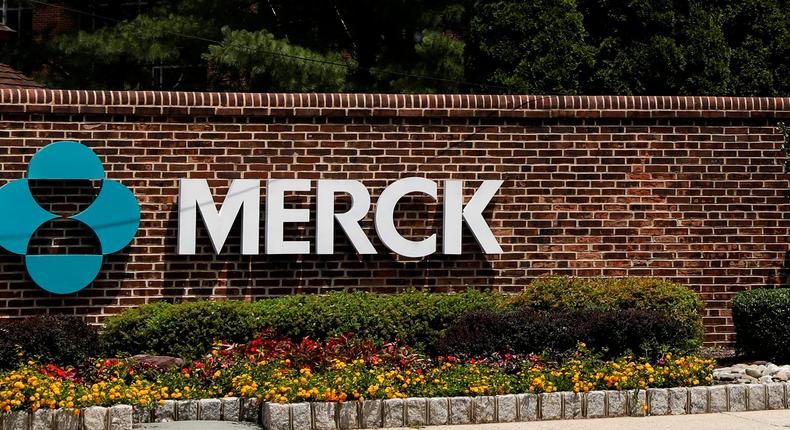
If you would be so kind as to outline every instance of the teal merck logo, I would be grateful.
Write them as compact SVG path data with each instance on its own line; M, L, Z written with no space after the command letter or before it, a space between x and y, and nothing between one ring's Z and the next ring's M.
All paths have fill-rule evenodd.
M101 268L104 255L118 252L130 243L138 230L140 219L140 209L134 194L121 183L107 179L100 159L91 149L75 141L59 141L44 147L35 154L28 167L27 177L9 182L0 189L0 246L15 254L24 255L27 270L33 281L43 289L56 294L67 294L75 292L89 285L97 276ZM31 193L30 184L31 180L101 180L101 185L98 194L87 209L66 218L81 222L94 232L99 241L100 255L68 254L31 255L28 251L30 241L36 231L50 221L61 217L42 208Z

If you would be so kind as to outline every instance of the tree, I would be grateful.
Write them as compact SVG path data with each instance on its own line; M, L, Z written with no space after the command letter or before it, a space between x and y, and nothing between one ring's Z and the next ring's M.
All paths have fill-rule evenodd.
M577 8L575 0L480 0L475 4L474 13L469 26L469 39L467 43L466 62L467 72L471 79L511 87L518 93L559 93L574 94L582 91L582 78L592 65L594 50L585 42L586 33L583 23L583 17Z
M200 21L194 16L170 15L164 16L140 15L130 21L123 21L111 27L104 27L92 32L80 31L75 34L64 34L56 40L54 54L61 73L50 74L51 84L58 86L104 88L144 88L151 79L150 67L163 64L185 66L193 64L205 44L202 40L180 38L175 34L189 34L199 38L210 36L210 30L202 26Z
M590 33L589 40L596 49L595 69L585 86L588 93L668 95L673 94L729 94L729 53L722 27L724 17L721 10L699 1L651 0L587 0L581 6Z
M724 31L733 50L731 68L734 79L732 93L737 95L786 96L790 93L790 15L787 2L780 0L744 0L727 2L722 6L727 18Z
M371 8L369 3L357 0L343 2L307 0L300 2L271 0L264 3L254 0L179 0L171 2L162 2L138 15L118 22L102 21L98 28L85 28L77 34L63 35L51 46L49 84L55 86L106 88L169 88L268 91L400 91L423 92L459 90L454 81L463 79L463 43L459 35L466 9L465 1L383 0ZM178 80L156 82L151 76L164 70L174 70L180 73ZM441 74L443 80L418 79L408 76Z
M302 47L292 45L283 40L276 39L272 34L265 30L254 32L243 30L231 30L226 26L222 31L224 37L222 43L208 46L208 52L202 55L212 66L213 86L241 90L248 90L264 87L270 91L309 92L320 91L341 91L345 88L347 68L351 66L351 62L346 62L337 54L323 55Z
M464 42L452 33L443 33L427 30L423 30L418 41L414 47L417 59L413 67L402 72L408 75L390 81L393 92L416 93L422 92L433 93L456 93L462 91L460 82L464 81L464 66L463 62ZM387 73L378 73L378 79L388 79ZM437 77L437 79L431 79L425 77Z
M669 94L695 94L722 95L733 94L733 78L730 67L731 63L732 51L727 42L724 27L726 15L723 10L698 1L691 1L688 15L683 17L679 33L682 54L684 59L684 65L680 71L679 87Z
M718 0L713 2L670 0L574 0L479 0L470 22L466 53L467 73L470 79L493 83L511 84L520 92L542 93L631 94L662 95L788 95L790 87L790 14L783 13L784 0Z
M518 93L692 95L787 95L790 91L790 19L786 0L501 0L380 0L374 3L361 0L300 0L180 0L120 4L81 0L63 0L67 7L81 11L82 27L78 33L60 35L47 45L33 39L0 46L0 56L21 70L44 79L50 87L275 91L426 92L495 92ZM94 16L88 11L104 7Z

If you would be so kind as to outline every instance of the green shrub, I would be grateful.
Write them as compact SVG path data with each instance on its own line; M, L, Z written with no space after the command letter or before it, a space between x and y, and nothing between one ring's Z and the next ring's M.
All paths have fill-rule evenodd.
M347 293L339 292L321 296L315 295L303 295L257 302L253 305L262 321L277 333L296 339L306 336L317 339L324 339L351 331L357 336L375 341L379 343L397 340L420 349L429 351L434 347L436 339L442 330L459 316L470 311L496 308L505 301L499 293L485 293L469 290L460 294L432 294L415 291L398 294L374 294L361 292Z
M75 366L84 364L88 358L97 356L101 354L100 344L97 330L78 317L62 315L43 315L19 319L0 319L0 369L7 369L14 368L22 358L38 358L39 362L56 364L60 366Z
M195 301L178 304L155 303L128 310L107 320L101 335L102 342L109 353L116 355L132 355L142 353L168 355L189 358L198 357L210 350L214 341L245 342L253 338L260 326L251 306L247 303L236 301Z
M790 360L790 289L756 289L750 291L740 292L732 299L732 312L736 333L736 347L741 354L752 355L764 360Z
M566 310L585 309L607 311L622 309L631 309L655 311L677 322L682 326L687 328L690 334L688 348L683 348L690 350L700 346L704 332L700 318L703 303L695 292L681 285L665 280L653 278L591 278L541 277L532 282L526 289L511 298L510 303L513 307L540 310Z
M252 303L233 301L200 301L177 304L157 303L126 311L107 320L101 339L111 354L151 353L194 358L208 351L214 341L246 342L265 329L272 329L275 335L282 335L297 340L308 337L319 340L350 332L359 337L380 343L396 340L428 353L435 353L438 338L444 330L461 316L470 312L511 307L538 310L592 310L609 311L623 309L654 311L680 324L685 334L691 332L685 350L695 349L700 343L702 332L699 316L701 302L694 292L671 282L653 279L600 279L540 278L532 283L524 292L509 298L498 293L487 293L471 290L458 294L432 294L416 291L397 294L383 294L359 292L335 292L325 295L301 295L263 300Z
M276 335L283 335L297 340L307 336L319 340L350 332L359 337L382 343L398 339L404 343L428 352L432 351L442 330L461 315L471 311L501 307L505 300L500 293L484 293L471 290L458 294L432 294L415 291L398 294L382 294L359 292L335 292L325 295L301 295L263 300L254 303L198 301L172 305L159 303L128 310L108 319L101 337L109 352L116 354L152 353L194 358L208 351L215 340L241 342L249 340L265 329L272 329Z
M477 357L497 353L557 353L561 354L575 350L581 341L591 350L601 354L605 358L613 358L629 353L650 357L660 356L669 351L685 353L689 337L688 328L656 311L629 309L604 311L587 309L544 311L525 309L505 310L484 310L465 314L448 327L439 339L438 352L444 355L456 355Z

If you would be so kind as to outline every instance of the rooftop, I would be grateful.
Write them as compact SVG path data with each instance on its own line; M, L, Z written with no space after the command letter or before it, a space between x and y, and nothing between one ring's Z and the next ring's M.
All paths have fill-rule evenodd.
M6 64L0 63L0 88L44 88L44 86L28 77Z

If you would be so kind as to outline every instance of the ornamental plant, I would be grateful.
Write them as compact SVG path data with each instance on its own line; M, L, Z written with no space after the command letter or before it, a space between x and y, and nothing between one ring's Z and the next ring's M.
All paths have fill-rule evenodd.
M37 356L46 362L64 366L76 366L86 363L88 359L102 354L101 346L96 328L88 325L78 317L63 315L43 315L19 319L0 319L0 369L11 369L17 366L20 360L19 353L23 352L32 356Z
M107 319L101 337L108 353L115 355L133 355L143 353L178 356L195 360L209 350L216 339L240 343L247 342L266 329L271 329L275 334L297 340L307 337L318 340L324 340L350 332L361 338L369 339L380 345L396 338L425 352L431 353L441 332L461 315L472 311L498 308L504 305L505 297L497 292L481 292L471 289L457 294L434 294L413 290L397 294L384 294L361 292L334 292L324 295L299 295L262 300L252 303L233 301L214 301L202 300L177 304L155 303L133 308Z
M348 336L337 336L324 342L306 338L299 342L267 333L247 343L237 344L216 343L209 354L179 369L164 370L151 365L124 359L94 360L87 371L39 364L33 359L13 370L0 373L0 410L36 410L40 408L83 408L96 405L130 404L145 407L153 407L169 399L194 399L232 396L257 398L280 403L308 401L338 401L416 397L494 395L507 393L568 391L581 392L603 389L644 389L650 387L690 386L710 384L713 361L693 356L678 356L668 353L656 359L639 358L628 355L606 360L588 350L584 344L579 344L577 350L562 357L531 354L497 354L465 359L454 356L429 357L393 342L377 347L373 343Z
M463 315L446 329L437 343L440 353L470 356L500 352L527 353L538 351L551 352L563 352L574 349L579 342L587 344L590 348L603 354L608 358L615 358L631 352L645 356L657 356L668 350L690 352L689 339L694 337L688 327L655 311L634 309L617 309L609 311L584 309L545 311L528 309L514 309L516 310L478 311Z
M434 294L413 290L398 294L382 294L362 292L335 292L324 295L300 295L262 300L252 303L233 301L197 301L177 304L155 303L128 310L107 319L101 338L108 354L120 356L147 353L197 359L218 339L243 344L268 327L275 334L297 341L305 337L322 341L350 332L380 346L396 338L424 353L435 355L443 333L454 326L459 319L473 312L497 313L503 310L599 312L598 320L611 319L610 314L621 313L612 323L629 320L617 331L623 336L599 337L603 342L582 338L563 343L563 348L574 348L576 341L588 342L597 349L607 348L615 354L621 354L628 348L637 353L646 345L654 349L665 346L690 352L701 345L702 327L700 320L702 304L696 292L678 284L654 278L615 278L583 279L560 277L543 277L534 281L521 293L511 296L495 292L466 291L454 294ZM629 330L633 323L639 323L641 330ZM472 353L506 352L490 350ZM647 333L643 340L638 337L641 332Z
M688 335L684 349L691 351L701 346L704 332L701 320L702 302L697 293L682 285L664 279L635 277L617 278L576 278L561 276L545 276L536 279L521 292L510 298L510 306L521 309L552 311L567 310L596 310L605 312L630 309L655 312L677 322Z
M784 361L790 359L790 288L760 288L737 293L732 301L732 314L736 332L736 348L740 354L769 360Z

